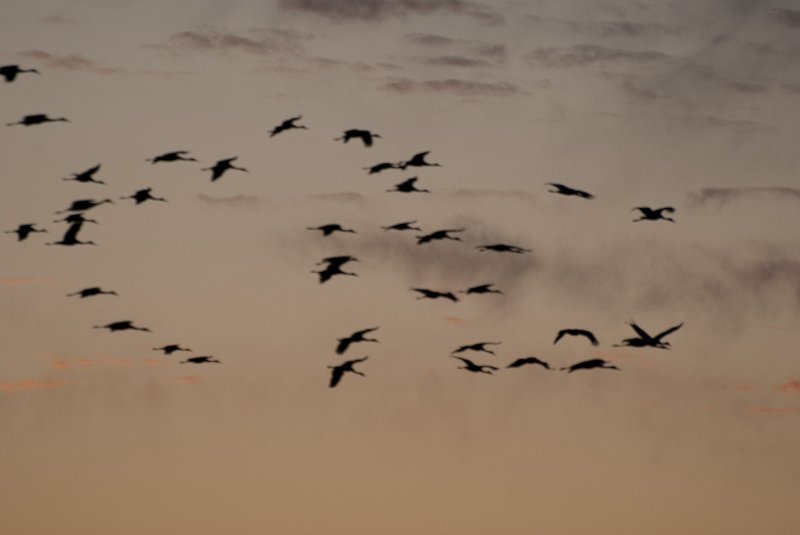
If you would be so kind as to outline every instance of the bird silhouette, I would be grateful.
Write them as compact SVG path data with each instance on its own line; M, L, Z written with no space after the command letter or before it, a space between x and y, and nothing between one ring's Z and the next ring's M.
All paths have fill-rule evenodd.
M69 207L63 210L54 213L59 214L69 212L82 212L93 208L105 203L109 203L113 204L113 201L110 199L105 199L98 201L91 199L83 199L79 200L73 201Z
M400 164L400 169L405 169L408 167L416 167L437 166L441 166L441 164L435 163L429 163L425 161L425 157L429 154L430 151L425 151L416 154L410 159Z
M65 246L84 245L98 245L92 241L80 241L77 236L82 227L83 222L77 222L75 223L71 223L60 241L46 243L46 245L61 245Z
M105 328L112 332L127 330L134 330L147 332L151 332L149 328L143 327L138 327L134 326L132 321L126 320L111 323L106 325L98 326L94 326L94 328Z
M80 173L73 173L71 177L62 178L66 181L74 181L84 183L94 183L103 185L107 184L105 182L100 180L96 180L93 175L100 169L101 165L97 163L97 165L84 171Z
M468 351L485 352L494 355L494 352L486 348L487 345L500 345L502 342L480 342L467 345L460 346L460 347L452 351L453 354Z
M382 162L369 167L362 168L368 170L368 174L374 174L379 173L385 170L392 169L397 169L401 168L402 163Z
M169 356L173 353L179 351L184 351L191 352L192 350L188 348L183 348L178 344L170 344L157 348L153 348L154 351L163 351L165 355Z
M558 333L553 343L555 345L560 339L566 335L575 336L584 336L590 341L593 346L598 346L599 342L592 332L587 330L581 329L561 329Z
M412 226L414 224L418 221L414 220L413 221L409 221L397 223L389 226L383 226L381 227L384 231L393 230L403 231L408 230L412 230L421 231L421 228Z
M356 257L348 255L340 255L338 256L333 256L324 258L319 262L315 265L323 265L325 264L329 266L331 265L339 267L349 262L360 262Z
M349 372L365 377L367 376L363 373L355 370L353 366L358 363L367 360L368 356L362 358L349 360L335 366L328 366L329 369L332 369L331 377L329 385L330 389L338 385L345 373Z
M651 347L665 349L670 349L670 342L662 342L662 338L678 330L683 326L683 322L664 331L655 336L651 336L642 328L632 321L628 324L637 334L638 338L632 338L624 339L622 343L613 347Z
M381 135L373 133L367 130L357 129L348 129L343 133L342 137L335 138L335 141L341 140L346 144L350 139L357 138L361 139L365 147L372 147L374 138L381 138Z
M28 238L31 233L44 233L48 231L45 229L40 229L36 228L36 223L29 224L20 224L17 228L13 230L8 230L4 233L12 233L17 234L17 241L22 241Z
M317 230L322 232L325 237L330 235L336 232L352 233L356 233L356 231L352 229L347 229L338 224L328 224L315 227L307 227L307 230Z
M303 117L301 115L299 116L293 117L285 120L280 124L276 126L272 129L270 133L270 138L284 131L291 129L308 129L306 126L294 124Z
M89 219L84 216L82 212L77 212L69 215L62 219L58 220L54 220L53 222L81 223L90 222L90 223L99 224L95 219Z
M422 295L416 299L434 299L441 298L448 299L454 302L458 302L458 298L451 292L441 292L428 289L420 288L411 288L411 290L418 292Z
M426 235L420 236L415 236L417 239L417 244L419 245L430 242L430 241L448 239L446 240L462 241L461 238L454 236L450 236L450 233L461 232L466 230L462 228L460 229L444 229L435 231Z
M331 279L333 276L338 275L358 276L358 274L353 272L347 272L341 269L341 264L333 263L329 263L324 269L317 271L311 271L319 275L319 280L320 284L324 283Z
M13 82L16 78L18 74L23 73L32 73L41 74L38 70L34 69L22 69L19 65L14 64L8 65L0 66L0 76L4 77L7 83Z
M195 158L186 156L190 151L182 150L165 153L145 160L145 161L149 161L153 164L160 162L189 161L198 161Z
M484 284L473 286L464 291L458 292L465 294L484 294L488 293L503 294L503 292L499 290L491 288L496 285L493 283Z
M379 327L369 328L354 332L348 337L337 339L339 342L335 350L337 354L343 354L352 343L363 342L379 342L379 340L372 338L367 338L365 335L378 329Z
M215 181L221 177L226 171L230 169L243 171L245 172L249 172L247 169L240 167L235 166L232 162L238 159L238 157L229 158L217 161L214 166L207 168L201 170L205 171L209 170L212 171L211 182Z
M604 369L621 370L618 367L613 365L607 361L602 359L590 359L585 361L579 362L567 367L560 368L561 371L565 370L571 373L578 370L585 369L601 368Z
M167 202L166 198L159 197L155 197L151 195L152 188L145 188L137 191L133 194L129 196L124 197L120 197L120 199L134 199L136 206L146 201L156 201Z
M411 177L406 180L395 185L394 189L386 190L388 192L392 192L396 191L405 193L418 192L430 193L430 190L424 189L417 189L414 185L418 179L418 177Z
M460 366L459 369L464 369L474 373L483 373L493 375L493 371L497 371L500 369L494 366L481 364L477 364L469 359L453 355L450 355L451 357L459 360L463 362L465 366Z
M588 192L572 188L563 184L555 183L548 183L548 185L552 186L557 189L547 190L552 193L556 193L568 196L576 196L581 198L590 199L594 198L594 196Z
M27 126L36 125L48 122L69 122L69 120L63 117L57 118L51 118L44 114L33 114L24 116L21 120L15 123L7 123L6 126L21 125Z
M117 292L113 291L107 291L103 290L99 287L88 287L73 293L65 294L68 296L79 296L81 299L93 296L100 295L113 295L118 296Z
M520 254L528 252L531 252L531 250L522 248L514 245L500 244L493 244L489 245L483 245L475 247L480 251L508 252L513 253Z
M672 207L669 206L655 209L647 207L636 207L631 210L639 210L641 214L640 218L633 220L634 222L646 220L656 221L657 220L664 220L672 222L676 222L673 218L665 216L664 213L674 213L675 209Z
M180 361L180 363L191 363L195 364L214 363L221 363L221 361L212 356L193 356L195 357L190 357L183 361Z
M538 365L548 370L553 370L548 363L537 358L532 356L519 358L510 363L506 368L518 368L527 365Z

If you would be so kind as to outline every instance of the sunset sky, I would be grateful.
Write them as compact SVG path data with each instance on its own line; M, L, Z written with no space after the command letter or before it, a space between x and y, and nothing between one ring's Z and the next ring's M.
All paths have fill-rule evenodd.
M789 0L668 2L652 0L271 0L134 2L5 0L0 26L0 64L39 70L0 84L0 124L41 112L70 121L0 128L0 231L30 222L48 230L19 242L12 233L0 234L0 533L12 535L410 535L797 535L800 494L800 182L800 9ZM114 200L87 212L80 238L98 246L44 246L60 239L68 225L54 222L74 199ZM493 375L468 373L449 355L456 347L482 341L503 342L488 353L465 355L501 369ZM629 321L655 333L684 322L668 339L672 349L613 347L633 335ZM557 369L591 358L603 358L621 369L568 372L505 365L522 356L536 356ZM347 254L361 259L345 267L359 277L335 277L321 285L313 271L322 257ZM455 292L492 282L504 295L463 295L460 301L418 300L411 287ZM369 174L364 167L406 160L424 150L437 166ZM675 206L675 221L634 221L637 206ZM358 343L337 356L336 340L370 326L380 343ZM329 366L368 355L367 359L331 390ZM373 147L334 140L353 127L380 133ZM462 240L417 244L414 235L460 227ZM249 172L231 170L213 183L206 168L231 156ZM597 348L577 336L552 342L563 328L588 328L600 339ZM110 333L94 327L122 319L153 330ZM549 193L549 181L592 192L592 200ZM477 246L502 242L531 250L524 254L479 252ZM153 164L145 160L178 149L199 160ZM100 185L61 180L98 164ZM430 194L385 191L413 175ZM326 237L308 228L337 222L358 232ZM271 128L298 114L306 127L270 136ZM81 299L66 295L93 285L119 293ZM380 227L413 219L424 232L385 232ZM120 200L146 187L169 202ZM152 349L172 342L194 350L166 355ZM195 355L211 355L223 364L179 363Z

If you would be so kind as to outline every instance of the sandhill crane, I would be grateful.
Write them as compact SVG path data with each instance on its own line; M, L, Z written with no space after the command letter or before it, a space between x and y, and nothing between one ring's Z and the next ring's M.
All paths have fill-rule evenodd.
M120 197L120 199L134 199L136 206L148 200L166 202L168 201L162 197L155 197L151 195L152 188L145 188L137 191L133 194L129 196L124 197Z
M672 218L665 216L664 213L674 213L675 209L672 207L668 206L655 209L647 207L636 207L631 210L639 210L641 214L640 218L633 220L634 222L646 220L654 221L657 220L664 220L672 222L676 221Z
M477 364L470 360L465 358L453 355L450 355L451 357L459 360L463 362L465 366L461 366L457 369L464 369L474 373L483 373L493 375L493 371L498 371L500 368L493 366L489 365Z
M414 167L437 166L441 166L441 164L435 163L429 163L425 161L425 157L429 154L430 151L425 151L416 154L410 159L400 164L400 169L405 169L408 167Z
M335 350L337 354L343 354L348 348L350 344L358 342L379 342L379 340L372 338L367 338L365 335L378 329L379 327L369 328L357 331L345 338L336 339L339 342Z
M430 190L424 189L417 189L414 185L418 179L418 177L411 177L404 181L395 185L394 189L386 190L388 192L392 192L396 191L405 193L418 192L430 193Z
M77 212L69 215L61 219L52 221L55 222L80 223L91 222L89 223L99 224L95 219L89 219L84 216L82 212Z
M316 227L307 227L307 230L317 230L322 232L325 237L337 232L352 233L356 233L356 231L352 229L347 229L338 224L327 224Z
M342 264L330 263L323 269L318 271L311 271L319 275L319 280L320 284L324 283L332 278L333 276L338 275L358 276L358 274L353 272L347 272L342 270L341 267Z
M212 171L211 182L215 181L221 177L226 171L230 169L243 171L245 172L249 172L247 169L240 167L235 166L232 162L238 159L239 156L233 157L217 161L214 166L207 168L201 170L205 171L209 170Z
M341 140L346 144L350 139L357 138L361 139L365 147L372 147L374 138L381 138L380 134L373 133L367 130L357 129L349 129L343 132L342 137L333 139L336 141Z
M299 115L285 120L280 124L273 128L270 133L270 138L286 130L293 129L309 129L303 125L298 125L294 123L301 119L303 115Z
M581 329L561 329L558 333L553 343L555 345L562 337L566 335L575 336L584 336L590 341L593 346L598 346L599 342L592 332L587 330Z
M28 238L31 233L43 233L48 231L45 229L40 229L36 228L36 223L29 224L20 224L17 228L13 230L8 230L4 233L12 233L17 234L18 241L22 241Z
M528 252L531 252L531 250L522 248L514 245L500 244L493 244L487 245L478 246L475 248L482 252L484 251L505 252L520 254Z
M188 157L189 151L182 150L165 153L145 160L145 161L149 161L153 164L160 162L189 161L199 161L192 157Z
M553 370L548 363L537 358L532 356L528 357L524 357L514 360L513 362L506 366L506 368L518 368L527 365L538 365L548 370Z
M365 170L368 170L368 174L376 174L388 169L397 169L401 168L402 163L382 162L369 167L362 168Z
M453 354L468 351L485 352L494 355L494 352L486 348L487 345L500 345L502 342L480 342L467 345L460 346L460 347L452 351Z
M349 360L335 366L328 366L328 368L332 370L329 386L331 388L335 387L340 381L345 373L349 372L365 377L367 376L363 373L355 370L353 366L358 363L367 360L368 356L362 358Z
M84 171L80 173L73 173L71 177L62 178L66 181L74 181L84 183L93 183L105 185L106 183L100 180L97 180L92 176L100 169L101 165L97 163L97 165Z
M21 125L27 126L36 125L48 122L69 122L69 120L63 117L57 118L51 118L44 114L33 114L24 116L21 120L15 123L7 123L6 126Z
M417 244L419 245L430 242L430 241L448 239L446 240L462 241L460 237L454 236L450 236L449 233L462 232L466 230L462 228L460 229L444 229L435 231L426 235L420 236L415 236L417 239Z
M36 69L22 69L19 65L14 64L8 65L0 66L0 76L4 77L7 83L13 82L16 78L18 74L23 73L31 73L42 74Z
M393 230L403 231L408 230L414 230L421 231L422 229L418 227L412 226L418 221L414 220L413 221L409 221L397 223L389 226L383 226L381 227L384 231Z
M68 296L79 296L81 299L93 296L100 295L111 295L118 296L118 293L114 291L107 291L103 290L99 287L88 287L73 293L65 294Z
M91 199L84 199L80 200L73 201L69 207L63 210L55 212L56 214L60 214L68 212L82 212L90 209L105 203L113 203L112 199L105 199L98 201Z
M179 351L184 351L191 352L192 350L188 348L183 348L178 344L169 344L164 346L152 349L155 351L163 351L165 355L169 356L173 353Z
M327 266L331 266L340 267L345 264L349 262L360 262L356 257L349 255L340 255L336 256L328 257L324 258L319 262L315 265L320 265L327 264Z
M221 361L212 356L197 356L193 357L190 357L183 361L180 361L180 363L205 364L203 363L221 363Z
M484 284L473 286L464 291L458 292L465 294L483 294L490 293L503 294L503 292L499 290L491 288L496 285L493 283Z
M603 369L620 370L617 366L613 365L607 361L602 359L590 359L585 361L579 362L567 367L560 368L561 371L565 370L571 373L577 370L599 368Z
M581 198L590 199L594 198L594 196L588 192L572 188L563 184L555 183L548 183L547 185L553 186L555 189L547 190L552 193L556 193L568 196L576 196Z
M651 336L642 328L632 321L628 325L638 334L639 338L632 338L624 339L622 343L613 347L652 347L664 349L670 349L670 343L660 340L664 337L676 331L682 327L683 322L664 331L655 336Z
M151 332L149 328L144 327L140 327L134 326L132 321L125 320L121 321L113 322L109 324L100 326L94 326L94 328L105 328L112 332L127 330L134 330L147 332Z
M65 246L84 245L98 245L92 241L80 241L77 236L82 227L83 223L81 222L76 223L71 223L67 230L60 241L46 243L46 245L61 245Z
M451 292L441 292L428 289L420 288L411 288L411 290L418 292L422 295L416 299L434 299L441 298L448 299L454 302L458 302L458 298Z

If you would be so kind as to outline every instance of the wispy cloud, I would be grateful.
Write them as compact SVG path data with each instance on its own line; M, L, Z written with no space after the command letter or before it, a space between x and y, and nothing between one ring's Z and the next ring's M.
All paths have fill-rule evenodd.
M508 54L508 50L505 45L496 43L488 43L480 40L462 39L455 39L435 34L417 33L404 34L402 38L406 42L430 49L458 49L460 55L470 57L474 59L481 59L501 62L505 60Z
M4 382L0 383L0 391L9 393L18 391L44 389L52 389L64 387L67 383L65 381L49 380L44 381L40 380L22 380L24 381L10 382Z
M664 63L670 61L670 56L664 53L652 50L632 50L589 44L581 44L570 47L541 47L524 56L529 62L547 67L579 67L597 64L618 63Z
M178 32L170 36L166 43L156 45L152 47L176 51L212 52L226 54L237 52L263 56L282 54L304 54L304 44L312 38L311 34L290 30L263 28L251 28L237 32L228 29L213 27L202 27L197 29Z
M452 67L462 67L466 68L485 67L491 66L491 63L484 60L471 58L465 56L451 55L446 56L440 56L422 59L422 63L433 66Z
M698 191L687 193L691 203L696 206L703 206L709 204L715 204L720 206L735 200L761 198L778 199L800 201L800 188L788 187L743 187L739 188L725 187L714 187L712 188L703 188Z
M800 10L792 9L774 9L772 12L772 17L781 23L793 28L797 28L800 29Z
M266 202L263 198L255 195L239 194L227 197L212 196L204 194L199 194L195 197L201 202L208 206L239 209L253 210L257 210L263 207Z
M486 96L501 97L525 94L525 92L516 85L506 82L483 82L450 78L451 79L416 81L404 78L399 78L385 83L381 88L396 93L407 93L423 91L455 94L467 97Z
M40 17L37 19L37 23L42 24L75 24L75 21L61 13L57 12Z
M800 380L796 379L792 379L785 383L776 386L778 389L784 392L789 393L796 394L800 394Z
M465 16L485 24L498 24L504 21L502 16L488 4L466 0L278 0L278 5L285 10L293 12L314 14L338 22L351 20L364 21L378 21L393 17L403 17L411 15L427 15L437 13Z
M10 286L14 287L21 286L30 286L38 284L42 282L42 280L37 278L15 277L0 277L0 286Z
M647 22L637 22L625 20L587 21L580 21L532 15L528 15L526 19L530 22L537 25L548 25L562 27L574 32L598 34L602 37L637 37L656 34L672 34L677 33L677 28L657 23Z
M125 69L121 69L102 66L93 60L80 54L55 54L40 50L30 50L17 53L18 57L39 61L46 67L74 71L90 72L101 74L119 74L127 72Z

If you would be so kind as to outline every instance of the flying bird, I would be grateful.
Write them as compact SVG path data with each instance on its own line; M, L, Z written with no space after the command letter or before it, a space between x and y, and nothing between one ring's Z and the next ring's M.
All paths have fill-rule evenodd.
M381 227L384 231L393 230L403 231L408 230L414 230L421 231L421 228L412 226L414 224L418 221L414 220L413 221L409 221L397 223L389 226L383 226Z
M502 342L480 342L467 345L460 346L460 347L452 351L453 354L468 351L485 352L494 355L494 352L486 348L487 345L500 345Z
M235 166L232 162L238 159L238 157L229 158L217 161L214 166L207 168L201 170L204 171L212 170L211 182L215 181L221 177L226 171L230 169L243 171L245 172L249 172L247 169L240 167Z
M309 129L305 126L295 124L296 121L300 120L303 116L297 116L285 120L279 125L273 128L270 133L270 138L286 130L293 129Z
M311 271L319 275L319 280L320 284L324 283L331 279L333 276L338 275L358 276L358 274L353 272L347 272L341 269L342 264L330 263L323 269L318 271Z
M335 141L341 140L346 144L350 139L357 138L361 139L365 147L372 147L374 138L381 138L380 134L373 133L367 130L357 129L347 129L340 138L335 138Z
M111 323L106 325L100 326L94 326L94 328L107 328L111 332L121 331L126 330L135 330L147 332L151 332L149 328L143 327L137 327L133 325L132 321L124 320L126 321L119 321Z
M75 223L71 223L60 241L46 243L46 245L61 245L65 246L84 245L91 245L96 246L97 244L92 241L82 241L77 238L78 234L82 227L83 222L77 222Z
M538 365L548 370L553 370L548 363L537 358L532 356L517 359L505 367L508 368L518 368L527 365Z
M160 197L155 197L151 195L152 188L145 188L137 191L133 194L129 196L124 197L120 197L120 199L134 199L136 206L148 200L155 201L167 202L166 198Z
M7 123L6 126L21 125L27 126L36 125L48 122L69 122L69 120L63 117L57 118L51 118L44 114L33 114L24 116L21 120L15 123Z
M484 284L473 286L464 291L458 292L465 294L483 294L490 293L503 294L503 292L499 290L491 288L496 285L493 283Z
M561 329L558 333L553 343L555 345L560 339L566 335L575 336L584 336L590 341L593 346L598 346L599 342L592 332L587 330L581 329Z
M157 348L153 348L154 351L163 351L165 355L169 356L173 353L179 351L186 351L191 352L192 350L188 348L183 348L178 344L170 344Z
M661 341L663 338L679 329L683 326L683 322L664 331L655 336L652 336L634 322L629 322L629 326L637 333L638 338L632 338L624 339L622 343L613 347L651 347L665 349L670 349L670 343Z
M396 191L405 193L418 192L430 193L430 190L424 189L417 189L414 185L418 179L418 177L411 177L406 180L395 185L394 189L386 190L388 192L392 192Z
M90 209L105 203L113 203L112 199L105 199L98 201L91 199L83 199L79 200L73 201L69 207L63 210L54 213L59 214L69 212L82 212Z
M475 247L480 251L508 252L513 253L520 254L528 252L531 252L531 250L522 248L514 245L500 244L493 244L489 245L485 245Z
M401 168L402 163L382 162L369 167L362 168L368 170L368 174L374 174L379 173L385 170L392 169L397 169Z
M343 354L352 343L361 342L380 342L374 338L367 338L365 335L378 329L379 327L369 328L357 331L345 338L336 339L339 342L335 350L337 354Z
M307 227L307 230L317 230L322 232L325 237L337 232L352 233L356 233L356 231L352 229L347 229L338 224L327 224L316 227Z
M618 367L613 365L607 361L602 359L591 359L585 361L579 362L567 367L560 368L561 371L566 370L571 373L577 370L585 369L589 369L600 368L604 369L621 370Z
M417 239L417 244L419 245L430 242L430 241L448 239L446 240L462 241L460 237L454 236L450 236L450 233L461 232L466 230L462 228L460 229L444 229L435 231L426 235L420 236L415 236Z
M360 262L356 257L348 255L341 255L337 256L328 257L324 258L319 262L315 265L321 265L326 264L329 266L341 267L343 265L349 262Z
M97 165L84 171L80 173L73 173L71 177L62 178L66 181L74 181L84 183L94 183L103 185L107 184L104 181L98 180L94 178L94 174L100 169L101 165L97 163Z
M89 219L84 216L82 212L77 212L69 215L59 220L54 220L53 222L81 223L90 222L90 223L99 224L95 219Z
M88 287L73 293L67 294L65 295L70 296L79 296L81 299L93 296L100 295L113 295L118 296L117 292L113 291L107 291L103 290L99 287Z
M34 69L22 69L19 65L14 64L8 65L0 66L0 76L4 77L7 83L13 82L16 78L18 74L23 73L32 73L41 74L38 70Z
M572 188L563 184L555 183L548 183L548 185L552 186L557 189L547 190L552 193L556 193L568 196L576 196L581 198L590 199L594 198L594 196L588 192Z
M194 357L190 357L183 361L180 361L180 363L191 363L195 364L214 363L220 363L222 362L212 356L196 356Z
M145 161L149 161L153 164L160 162L189 161L196 161L198 160L192 157L188 157L189 151L184 150L180 150L162 154L145 160Z
M483 373L493 375L493 371L498 371L500 368L493 366L489 365L477 364L470 360L465 358L453 355L449 355L453 358L456 358L464 363L464 366L460 366L459 369L464 369L474 373Z
M663 208L654 209L647 207L636 207L631 210L639 210L641 214L640 218L633 220L634 222L646 220L656 221L657 220L663 220L675 222L673 218L665 216L664 213L675 213L675 208L668 206Z
M345 373L350 372L361 376L366 377L364 373L355 370L353 366L358 363L367 360L368 356L358 359L349 360L335 366L328 366L328 368L332 370L329 386L331 388L335 387L340 381Z
M458 302L458 298L451 292L441 292L428 289L420 288L411 288L411 290L418 292L422 295L416 299L434 299L441 298L448 299L454 302Z
M425 151L416 154L410 159L400 164L400 169L405 169L408 167L416 167L437 166L441 166L441 164L435 163L429 163L424 159L429 153L431 151Z
M13 230L8 230L4 233L12 233L17 234L17 240L22 241L28 238L31 233L43 233L48 231L45 229L40 229L36 228L36 222L31 224L20 224L17 228Z

